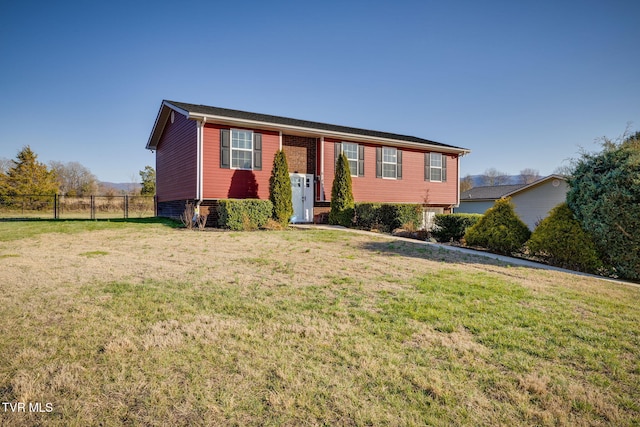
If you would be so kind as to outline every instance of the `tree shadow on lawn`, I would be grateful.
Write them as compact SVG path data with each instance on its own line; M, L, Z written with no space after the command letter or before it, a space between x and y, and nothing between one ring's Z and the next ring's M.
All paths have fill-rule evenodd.
M440 246L402 240L397 241L372 241L361 244L361 248L380 254L392 256L404 256L456 264L478 264L528 269L541 271L546 270L560 272L577 276L608 281L630 285L638 286L640 282L624 279L620 279L603 275L596 275L568 269L547 264L530 259L513 257L513 262L503 260L496 257L505 256L488 252L484 255L449 250ZM522 264L517 261L521 261L528 264Z
M391 256L401 256L410 257L434 261L438 261L455 264L484 264L505 267L509 266L520 267L524 267L514 263L514 264L497 259L490 256L485 256L455 251L446 249L440 246L431 245L416 241L417 242L394 240L387 240L383 241L371 241L360 244L359 247L375 253Z

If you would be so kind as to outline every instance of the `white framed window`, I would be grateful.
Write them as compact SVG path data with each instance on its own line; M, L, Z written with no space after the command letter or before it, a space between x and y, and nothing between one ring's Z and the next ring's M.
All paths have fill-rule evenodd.
M382 177L384 178L397 179L397 149L392 147L382 147Z
M424 155L424 180L432 182L447 182L447 155L442 153L426 152Z
M343 142L342 145L342 150L344 154L345 154L347 158L349 163L350 171L352 177L358 177L358 157L359 153L358 144Z
M236 169L252 169L253 165L253 132L248 130L243 130L231 129L231 168Z
M443 181L443 166L444 156L440 153L435 153L431 152L430 155L430 181L441 182Z
M337 142L334 144L335 150L335 160L337 165L338 158L343 154L344 154L349 165L350 173L351 177L359 177L364 176L364 146L356 143L348 142Z
M430 153L431 158L429 162L431 166L431 181L438 181L436 182L442 181L442 153Z

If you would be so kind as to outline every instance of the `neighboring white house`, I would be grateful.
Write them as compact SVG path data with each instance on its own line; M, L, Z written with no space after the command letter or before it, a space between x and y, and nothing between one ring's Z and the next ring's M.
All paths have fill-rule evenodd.
M484 214L498 199L510 197L515 207L515 211L530 230L534 230L538 223L547 216L551 209L561 203L565 202L568 185L565 178L560 175L551 175L529 184L507 185L476 187L461 193L459 207L455 208L455 213L477 213Z

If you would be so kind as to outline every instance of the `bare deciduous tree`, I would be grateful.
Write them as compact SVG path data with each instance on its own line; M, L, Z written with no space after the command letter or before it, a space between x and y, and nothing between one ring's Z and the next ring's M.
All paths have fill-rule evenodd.
M460 193L467 191L473 188L474 186L473 180L471 176L470 175L466 175L463 179L460 180Z
M508 184L509 180L509 176L505 173L494 168L488 168L482 175L482 179L483 185L488 186L504 185Z
M530 168L526 168L522 170L521 170L519 175L521 183L525 184L529 184L534 182L541 178L541 177L538 170Z
M553 172L553 174L561 175L567 177L571 176L573 172L574 168L575 167L569 164L565 164L558 166Z
M59 185L59 190L62 194L70 196L78 196L96 193L98 185L96 176L92 174L90 170L78 162L73 161L65 163L58 161L50 161L50 167L54 172Z
M11 160L3 157L0 157L0 174L4 174L7 173L7 172L13 164Z
M195 214L195 207L192 202L187 202L185 206L184 212L180 216L180 220L187 230L192 230L194 226Z

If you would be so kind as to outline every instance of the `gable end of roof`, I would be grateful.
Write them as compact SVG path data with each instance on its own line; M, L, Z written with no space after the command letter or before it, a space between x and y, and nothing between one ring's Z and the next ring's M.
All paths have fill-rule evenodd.
M567 179L561 175L553 174L539 179L531 183L527 184L504 185L475 187L461 193L460 198L461 202L466 201L489 201L512 196L526 191L531 188L542 184L553 179L565 180Z

